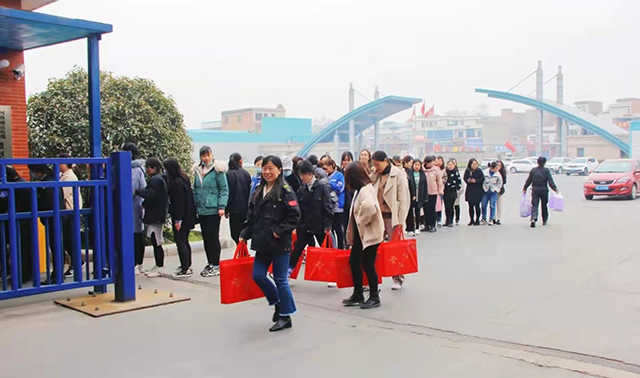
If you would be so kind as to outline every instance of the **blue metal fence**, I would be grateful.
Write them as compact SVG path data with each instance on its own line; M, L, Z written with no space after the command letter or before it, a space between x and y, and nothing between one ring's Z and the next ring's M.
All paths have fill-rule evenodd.
M118 281L122 287L116 289L120 300L136 299L133 276L131 188L130 153L113 153L110 158L32 159L0 159L0 199L7 201L6 211L0 212L0 300L36 294L94 286L95 292L106 292L107 285ZM43 179L29 182L13 180L7 177L6 166L31 165L47 165L51 173ZM60 182L60 164L84 164L89 167L90 174L86 180ZM38 222L44 226L46 257L43 270L40 265L40 241L38 235ZM74 209L65 209L62 188L72 188ZM73 276L64 278L66 254L69 261L68 269L73 268ZM79 208L82 195L84 206Z

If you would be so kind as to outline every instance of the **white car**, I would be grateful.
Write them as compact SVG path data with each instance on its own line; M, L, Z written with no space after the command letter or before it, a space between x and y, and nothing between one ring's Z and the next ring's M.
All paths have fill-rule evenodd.
M564 172L566 170L566 166L572 161L572 159L567 157L554 157L547 162L546 167L552 171L552 172L560 174Z
M519 160L513 160L507 167L508 171L512 173L515 173L522 172L526 173L530 172L533 168L537 166L537 164L535 164L529 160L525 159L521 159Z
M599 165L598 159L591 157L581 157L574 159L564 167L566 175L568 176L574 173L581 175L587 175Z

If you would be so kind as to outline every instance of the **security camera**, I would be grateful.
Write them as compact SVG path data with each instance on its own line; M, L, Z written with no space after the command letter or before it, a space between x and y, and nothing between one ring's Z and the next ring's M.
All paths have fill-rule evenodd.
M0 60L0 69L3 68L7 67L11 64L10 63L8 60L4 59L2 60Z
M15 67L12 71L14 75L16 80L20 80L24 75L25 68L24 64L20 64L19 66Z

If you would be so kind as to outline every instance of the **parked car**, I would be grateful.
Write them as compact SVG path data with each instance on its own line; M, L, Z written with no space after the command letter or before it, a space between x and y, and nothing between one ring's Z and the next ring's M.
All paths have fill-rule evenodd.
M483 170L484 169L488 168L489 164L497 160L495 159L483 159L480 164L480 166Z
M638 186L640 182L640 162L630 159L610 159L604 161L595 168L586 181L583 186L585 199L591 200L596 196L625 196L627 199L634 200L637 195Z
M552 172L560 174L564 172L565 168L572 160L571 158L565 157L554 157L547 162L546 167L552 171Z
M587 175L598 166L598 162L596 158L590 157L583 157L574 159L564 167L566 175L568 176L574 173L580 175Z
M530 172L533 168L537 166L538 165L534 163L529 160L525 159L521 159L523 160L515 160L510 163L507 167L508 171L512 173L524 172L526 173Z

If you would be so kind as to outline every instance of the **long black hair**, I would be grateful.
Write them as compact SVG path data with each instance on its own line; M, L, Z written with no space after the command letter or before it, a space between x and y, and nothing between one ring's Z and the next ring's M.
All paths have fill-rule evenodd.
M499 163L501 167L499 171L503 179L503 180L507 181L506 180L507 171L504 162L501 160L499 160L495 162L498 163Z
M242 166L240 162L242 160L242 156L240 154L236 152L237 153L232 153L229 158L229 164L228 162L229 170L237 170L242 168Z
M470 158L472 159L469 159L467 167L467 170L472 170L472 166L473 162L479 163L478 162L475 158Z
M177 179L182 180L189 186L190 185L190 181L188 177L181 168L179 164L176 159L172 158L167 158L169 159L164 160L163 164L167 177L167 181L171 182L172 181Z
M280 201L281 197L281 194L284 187L285 183L282 173L283 166L282 162L280 158L274 155L269 155L264 157L262 163L263 170L264 170L264 166L270 162L275 166L281 171L276 179L272 188L266 196L276 196L275 198ZM267 184L267 182L262 175L261 181L256 189L254 194L253 201L257 200L262 193L264 188Z

